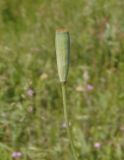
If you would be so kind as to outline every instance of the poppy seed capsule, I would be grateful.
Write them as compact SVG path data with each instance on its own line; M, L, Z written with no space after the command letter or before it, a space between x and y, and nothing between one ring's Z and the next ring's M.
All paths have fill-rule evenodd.
M57 30L56 33L56 51L57 63L59 78L61 83L63 83L67 81L67 77L69 68L70 52L70 41L69 32L68 32L65 30Z

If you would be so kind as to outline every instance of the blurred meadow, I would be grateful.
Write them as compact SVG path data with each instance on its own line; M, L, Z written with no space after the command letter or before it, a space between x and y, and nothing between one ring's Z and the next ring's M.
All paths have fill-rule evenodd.
M73 125L73 133L76 149L79 155L79 160L124 160L124 17L124 0L117 0L67 0L0 0L0 160L67 160L72 159L69 149L69 144L66 132L66 127L63 116L62 99L60 84L58 78L56 63L55 46L55 30L63 27L69 30L71 37L71 61L68 80L67 92L69 112L69 116Z

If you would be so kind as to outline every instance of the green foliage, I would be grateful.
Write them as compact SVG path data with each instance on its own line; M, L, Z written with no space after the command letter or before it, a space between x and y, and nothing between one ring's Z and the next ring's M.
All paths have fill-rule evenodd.
M20 0L1 0L0 3L0 90L0 160L12 160L12 153L17 151L22 153L21 160L59 160L68 160L70 156L68 139L66 135L66 130L63 115L61 96L61 91L59 86L56 63L55 46L55 30L62 27L68 28L71 38L71 60L67 92L68 106L70 106L69 115L73 125L73 133L77 151L80 156L80 160L120 160L124 159L124 87L124 45L124 19L124 2L121 0L116 1L112 0L107 1L103 0L95 1L97 0L73 0L69 1L65 0L60 1L56 0Z

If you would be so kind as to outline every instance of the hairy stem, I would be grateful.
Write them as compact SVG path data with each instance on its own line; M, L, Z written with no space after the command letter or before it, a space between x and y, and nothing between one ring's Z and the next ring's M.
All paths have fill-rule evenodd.
M74 160L78 160L76 151L75 150L73 139L70 124L69 126L69 121L67 108L66 99L66 84L64 83L62 83L62 91L63 103L64 115L65 121L67 128L67 132L69 140L71 150L73 157Z

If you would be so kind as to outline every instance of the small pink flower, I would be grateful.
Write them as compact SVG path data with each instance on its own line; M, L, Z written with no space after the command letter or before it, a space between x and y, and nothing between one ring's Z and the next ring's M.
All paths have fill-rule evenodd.
M101 147L101 143L97 142L95 143L94 144L94 148L99 149Z
M90 84L88 84L87 87L87 91L92 91L94 88L94 86Z
M22 156L22 153L20 152L13 152L12 155L13 158L18 158Z
M30 97L33 97L34 96L34 92L33 89L29 88L27 91L27 95Z

